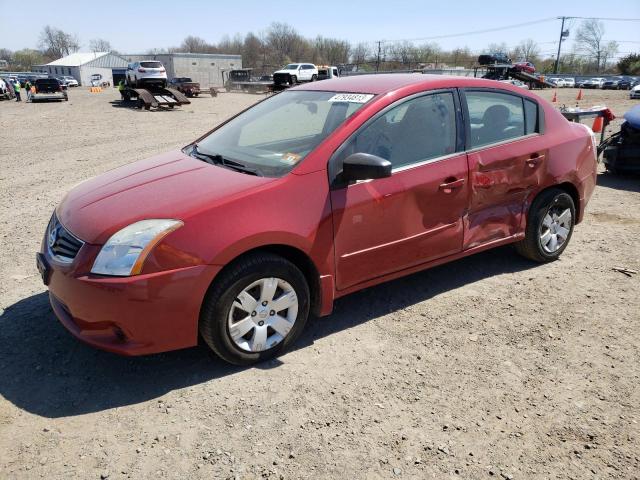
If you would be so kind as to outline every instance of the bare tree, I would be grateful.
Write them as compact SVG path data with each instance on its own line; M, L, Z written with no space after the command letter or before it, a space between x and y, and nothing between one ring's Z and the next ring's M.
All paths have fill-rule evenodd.
M318 36L314 42L312 55L317 63L333 65L347 63L349 58L350 46L349 42L343 40L321 37L323 36Z
M0 60L5 60L10 64L13 58L14 53L10 50L5 48L0 48Z
M185 38L180 46L177 50L181 52L188 53L214 53L215 47L208 44L205 40L200 37L190 35Z
M365 63L371 52L368 43L361 42L356 45L351 51L352 53L351 58L351 62L358 66Z
M603 56L605 46L603 39L605 32L604 24L600 21L593 19L583 21L578 30L576 36L576 43L579 49L595 60L596 64L596 72L600 72L601 64L601 60Z
M229 54L242 54L244 43L243 39L240 34L237 34L232 38L226 35L221 39L217 46L217 50Z
M75 35L69 34L59 29L46 25L43 29L40 35L40 47L44 50L46 55L54 58L58 58L69 55L71 53L78 51L80 47L78 38Z
M492 53L501 53L508 54L509 50L508 45L504 42L498 42L500 43L492 42L494 43L490 43L487 47L487 52Z
M301 54L306 48L307 41L299 35L293 27L287 24L278 22L274 22L270 26L267 32L267 41L276 64L283 64L291 60L298 61Z
M251 32L249 32L245 37L242 52L243 66L253 68L257 68L261 60L263 47L261 39Z
M604 46L601 57L602 61L602 69L606 71L608 62L615 57L619 50L619 44L615 41L608 41Z
M98 38L90 40L89 45L89 49L93 52L108 52L113 51L110 42L105 39Z
M537 43L532 39L527 39L520 42L516 47L514 51L514 57L522 61L532 62L536 61L539 57L540 49Z

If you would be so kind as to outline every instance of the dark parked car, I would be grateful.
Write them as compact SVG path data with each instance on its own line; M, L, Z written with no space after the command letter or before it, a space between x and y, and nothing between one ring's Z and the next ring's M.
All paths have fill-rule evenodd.
M623 90L627 90L631 89L633 83L631 79L627 78L621 78L618 83L619 89Z
M507 54L498 52L497 53L487 54L483 54L478 57L478 64L482 65L505 64L512 64L511 58L509 58Z
M35 92L31 94L31 101L34 102L44 100L61 100L68 101L68 96L66 86L63 86L61 82L54 78L40 78L35 80L34 86Z
M618 90L622 87L620 87L620 83L621 79L615 78L609 78L602 82L601 89L607 89Z
M191 77L177 77L170 80L169 87L173 87L184 94L188 97L197 97L200 93L200 84L192 81Z

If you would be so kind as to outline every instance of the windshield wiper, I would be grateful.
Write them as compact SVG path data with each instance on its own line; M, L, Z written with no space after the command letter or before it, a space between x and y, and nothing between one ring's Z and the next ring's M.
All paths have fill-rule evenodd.
M195 143L191 151L191 155L208 163L225 167L240 172L258 176L263 176L256 170L250 168L243 164L226 158L219 154L211 154L200 151Z

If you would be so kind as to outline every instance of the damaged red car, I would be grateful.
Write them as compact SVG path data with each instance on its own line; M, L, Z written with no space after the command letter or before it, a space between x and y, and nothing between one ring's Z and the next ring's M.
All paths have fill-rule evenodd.
M395 74L350 77L305 84L274 95L231 118L186 147L122 167L82 183L66 195L51 217L37 260L55 314L73 335L95 347L125 355L140 355L195 346L200 338L222 358L236 364L248 364L281 354L300 335L310 314L329 316L335 299L360 289L511 242L519 253L538 263L556 260L568 245L575 225L580 223L596 182L596 148L589 128L568 122L547 102L522 89L489 80L416 74Z

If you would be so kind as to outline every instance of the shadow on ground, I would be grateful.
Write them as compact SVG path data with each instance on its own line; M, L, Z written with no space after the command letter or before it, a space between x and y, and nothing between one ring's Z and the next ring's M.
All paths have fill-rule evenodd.
M163 106L155 108L146 109L138 107L137 101L131 100L123 102L122 100L113 100L109 102L113 108L120 108L132 110L152 112L167 111L177 111L177 108L171 108Z
M248 369L231 366L219 360L202 347L143 357L127 358L93 349L72 338L55 318L49 306L47 293L40 293L24 299L6 309L0 317L0 395L20 408L35 414L51 418L83 414L142 402L161 396L167 392L239 373ZM440 294L495 275L525 270L535 265L514 254L510 247L503 247L438 267L353 294L337 301L332 316L311 320L294 348L303 350L316 340L350 328L377 317L432 298ZM254 367L264 369L276 368L287 361L286 357Z
M628 174L613 174L609 172L604 172L597 175L597 185L602 187L633 192L640 192L640 175Z

